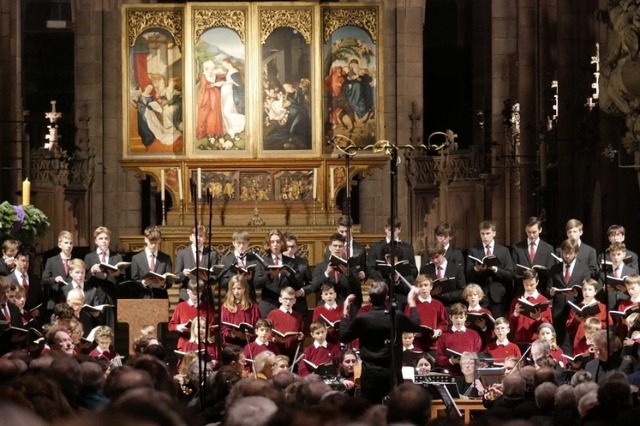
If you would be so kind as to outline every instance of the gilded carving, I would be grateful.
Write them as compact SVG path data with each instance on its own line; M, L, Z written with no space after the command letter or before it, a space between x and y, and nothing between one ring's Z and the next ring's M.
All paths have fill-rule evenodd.
M136 40L141 33L150 28L163 28L170 32L178 46L182 46L183 18L183 12L180 10L130 10L127 15L128 31L128 36L129 46L134 46Z
M283 27L289 27L297 30L304 39L306 43L310 45L312 41L312 15L311 10L303 10L263 9L260 11L261 33L261 44L265 44L268 37L276 28Z
M246 26L246 15L245 11L241 10L200 9L195 10L194 27L195 40L198 41L203 32L212 27L226 27L235 30L244 44L246 40L246 34L245 30Z
M283 201L306 200L313 200L313 171L305 171L291 172L287 171L276 174L275 178L276 192L277 196Z
M273 186L271 175L264 173L248 173L240 175L240 201L267 201L272 200Z
M359 27L367 31L371 37L373 42L377 43L378 22L376 9L372 8L358 9L333 9L325 8L323 12L324 43L328 41L332 33L341 27L350 25Z

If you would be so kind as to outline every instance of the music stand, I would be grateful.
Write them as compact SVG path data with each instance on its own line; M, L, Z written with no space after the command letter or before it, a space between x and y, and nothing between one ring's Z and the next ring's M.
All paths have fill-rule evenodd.
M482 381L483 386L487 387L497 383L501 383L505 375L505 367L492 367L490 368L478 368L477 372L478 378Z
M445 385L436 386L441 398L443 401L446 408L446 414L450 416L453 412L458 417L462 419L463 415L460 410L450 392L448 387ZM457 391L457 385L456 388Z

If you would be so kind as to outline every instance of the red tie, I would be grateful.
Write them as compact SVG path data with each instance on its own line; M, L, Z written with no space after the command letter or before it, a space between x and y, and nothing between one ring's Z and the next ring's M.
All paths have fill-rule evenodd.
M570 271L570 264L568 264L565 266L565 270L564 279L565 283L568 284L570 280L571 276Z
M27 290L27 295L28 293L29 285L28 283L26 274L23 274L22 277L22 284L21 284L24 289Z
M5 320L9 323L11 323L11 319L10 312L8 305L9 304L4 304L3 307L3 314L5 318Z
M106 263L106 252L102 251L104 252L101 252L101 263Z
M530 245L529 252L529 256L531 264L533 265L534 261L535 253L535 242L531 242Z
M336 285L338 284L340 280L340 276L338 271L334 271L334 276Z
M348 260L350 257L350 243L347 243L345 246L345 256Z
M620 267L616 267L614 271L614 277L616 278L620 278Z
M201 265L202 264L201 255L201 251L198 249L196 252L196 259L197 265Z
M275 266L279 265L279 259L276 255L274 258L274 265L277 265Z
M442 269L444 269L440 266L438 266L437 269L437 273L436 278L439 279L443 278Z
M156 264L155 257L156 256L153 252L151 255L150 264L150 270L154 272L155 272L156 268Z
M492 254L491 250L491 246L489 245L487 245L486 248L486 256L490 256Z
M67 276L69 272L69 267L68 265L69 259L63 259L63 264L64 268L65 276Z

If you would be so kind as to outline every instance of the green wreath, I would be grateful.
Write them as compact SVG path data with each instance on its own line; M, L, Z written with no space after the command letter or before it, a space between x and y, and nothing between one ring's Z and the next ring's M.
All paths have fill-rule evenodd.
M7 237L16 239L23 242L31 241L37 237L43 237L50 225L46 215L40 210L31 205L21 206L15 206L6 201L0 204L0 235Z

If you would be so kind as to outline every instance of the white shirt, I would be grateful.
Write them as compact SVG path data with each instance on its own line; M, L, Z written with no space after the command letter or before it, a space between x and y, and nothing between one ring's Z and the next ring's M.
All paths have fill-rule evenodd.
M457 328L454 326L451 327L451 331L455 333L456 332L464 332L466 331L466 327L463 325L462 327L458 328Z
M314 348L318 349L316 348L322 347L327 348L327 342L326 340L321 344L320 344L316 341L313 342Z
M420 296L418 296L418 300L423 303L431 303L432 299L432 298L429 294L428 298L423 298Z

